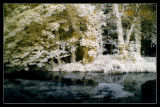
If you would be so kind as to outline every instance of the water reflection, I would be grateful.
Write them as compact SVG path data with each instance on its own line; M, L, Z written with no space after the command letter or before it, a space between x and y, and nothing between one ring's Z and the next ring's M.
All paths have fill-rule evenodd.
M88 78L84 81L87 81L87 79L92 79L97 83L95 84L76 84L75 80L77 76L80 81L82 76L82 80L84 74L82 74L66 73L63 77L64 78L71 79L72 84L67 84L66 82L62 81L61 82L49 81L31 80L17 79L12 80L5 79L4 84L4 96L5 102L30 102L37 103L35 102L50 103L102 103L129 102L141 102L141 93L140 88L143 83L149 80L157 79L156 78L156 73L130 73L114 75L109 74L97 73L89 73L85 74L85 78ZM22 99L24 100L18 100L19 96L24 98Z

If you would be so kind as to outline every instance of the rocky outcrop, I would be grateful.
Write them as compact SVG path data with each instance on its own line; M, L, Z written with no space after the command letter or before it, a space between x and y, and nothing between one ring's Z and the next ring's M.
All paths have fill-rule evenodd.
M141 85L142 99L143 102L146 103L156 103L156 80L150 80Z

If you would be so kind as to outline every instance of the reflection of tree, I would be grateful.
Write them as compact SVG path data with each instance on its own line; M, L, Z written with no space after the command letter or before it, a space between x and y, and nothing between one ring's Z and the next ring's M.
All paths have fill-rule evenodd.
M122 83L125 79L126 81L126 77L129 75L125 74L117 75L111 74L113 75L108 75L105 77L105 81L111 83Z

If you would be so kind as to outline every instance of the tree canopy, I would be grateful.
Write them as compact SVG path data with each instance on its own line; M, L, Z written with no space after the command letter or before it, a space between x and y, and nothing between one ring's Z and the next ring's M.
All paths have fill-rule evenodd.
M142 60L143 51L148 51L146 47L151 46L150 48L156 46L156 4L55 4L57 3L49 4L33 4L25 3L23 4L4 4L4 62L6 66L13 67L17 67L18 70L23 69L28 70L32 67L48 70L48 68L53 68L58 67L66 63L79 63L83 65L94 63L99 60L99 57L103 58L103 54L111 55L116 55L117 60L128 60L133 62L137 61ZM102 63L106 63L103 60Z

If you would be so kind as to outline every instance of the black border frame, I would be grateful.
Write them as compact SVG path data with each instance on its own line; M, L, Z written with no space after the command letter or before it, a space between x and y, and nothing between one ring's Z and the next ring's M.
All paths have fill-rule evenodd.
M2 49L0 53L2 54L2 58L1 56L2 61L0 61L1 64L0 65L1 70L0 74L1 82L0 80L1 91L2 91L0 95L1 95L0 99L0 103L3 104L10 104L8 103L4 103L3 98L4 97L3 94L3 82L4 78L3 74L4 76L3 60L3 4L6 3L153 3L157 4L157 42L156 49L157 53L156 57L157 61L156 60L157 64L158 65L158 64L160 60L159 59L159 55L158 57L159 53L158 49L160 46L160 44L158 35L160 34L159 25L158 19L160 19L159 16L160 12L159 14L160 3L157 1L160 1L160 0L133 0L135 1L131 0L130 1L124 0L107 0L103 1L97 0L98 1L94 0L90 0L86 1L80 0L74 1L76 0L52 0L54 1L48 0L33 0L35 1L31 0L1 0L0 3L0 8L1 16L2 20L0 21L1 23L1 29L0 29L2 34L1 35L0 44L1 42L0 48ZM159 102L160 93L158 91L158 84L160 76L160 71L158 71L159 68L158 67L160 66L157 66L157 72L156 71L157 75L157 102L155 103L137 103L140 104L159 104L160 100ZM124 103L127 104L138 104L136 103ZM35 104L43 104L43 103L33 103ZM19 104L23 104L23 103L16 103ZM32 103L26 103L28 104L32 104ZM64 103L61 103L61 104L65 104ZM44 105L45 104L47 103L44 103ZM53 104L55 103L50 103ZM69 103L65 103L66 104L67 104ZM92 103L95 104L97 103ZM12 102L11 104L13 104ZM25 104L26 104L25 102L24 105ZM48 104L50 104L49 102ZM57 104L56 102L55 104ZM79 104L78 102L77 104ZM102 104L104 104L103 102ZM115 104L117 104L116 102Z

